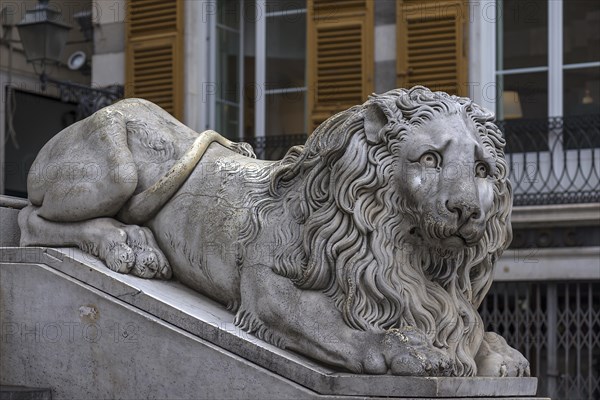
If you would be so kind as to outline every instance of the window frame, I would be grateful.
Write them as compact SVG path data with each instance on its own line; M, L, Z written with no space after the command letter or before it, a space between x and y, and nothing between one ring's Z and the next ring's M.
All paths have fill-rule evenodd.
M506 72L521 73L547 70L548 99L547 120L564 117L564 93L563 80L565 71L571 70L600 67L600 60L583 63L563 64L563 41L564 29L563 12L564 0L548 0L548 67L524 68L498 71L496 59L498 52L497 26L499 22L498 16L502 6L502 0L482 0L478 5L480 9L479 16L474 22L471 30L479 34L478 42L473 43L470 49L478 52L479 60L470 60L471 65L476 65L472 79L479 79L480 90L473 90L473 96L483 106L493 111L498 117L498 102L501 102L498 77L502 75L507 76ZM564 134L562 126L553 127L549 126L547 140L547 150L511 152L506 155L509 162L514 194L519 196L530 192L551 193L563 186L563 178L572 184L571 179L576 179L581 165L586 164L585 168L590 168L598 158L600 151L599 147L568 149L563 144ZM587 182L577 183L586 186ZM474 52L469 58L475 57Z
M255 0L257 9L262 15L255 20L255 83L254 88L255 92L254 127L254 138L262 138L266 137L267 111L267 96L281 94L302 92L307 93L307 83L306 78L302 87L276 88L267 88L268 81L266 76L267 62L267 24L268 18L274 18L302 13L307 14L307 8L271 11L267 11L267 0ZM238 79L236 108L238 106L238 126L237 139L244 140L244 92L245 88L244 69L244 43L243 36L246 7L239 7L239 36ZM217 22L217 13L211 13L208 20L209 30L208 40L209 44L208 75L210 81L216 84L217 68L217 30L220 26ZM221 101L218 96L218 85L215 91L207 91L207 111L209 127L216 128L217 103ZM305 100L303 121L306 121L307 109ZM217 9L219 0L215 0L215 9ZM261 154L256 154L261 158Z
M600 60L582 63L563 64L563 57L564 50L563 45L564 25L563 10L564 0L547 0L548 6L548 66L498 70L496 60L498 52L498 44L497 29L499 10L502 6L503 0L484 0L481 4L480 23L482 47L487 47L486 56L482 57L485 61L481 64L482 76L488 77L482 81L493 83L494 88L498 88L498 77L514 74L537 72L548 72L548 117L564 117L564 90L563 81L564 71L569 70L600 67ZM484 96L488 107L498 114L498 100L500 100L496 94L489 96L489 92L484 92Z

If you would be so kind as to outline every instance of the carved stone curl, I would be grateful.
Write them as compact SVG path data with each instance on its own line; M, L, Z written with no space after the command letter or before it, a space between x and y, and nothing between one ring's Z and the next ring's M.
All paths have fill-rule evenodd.
M256 161L249 145L232 143L213 131L193 132L152 103L138 99L123 100L60 132L42 149L32 168L28 181L30 205L19 214L23 245L76 246L104 260L110 269L147 278L176 278L197 291L220 302L236 313L235 323L260 338L318 360L356 373L431 376L529 376L528 361L496 334L486 333L477 309L490 286L495 262L511 240L510 217L512 198L503 149L505 143L491 113L467 99L418 87L389 91L328 119L312 134L305 145L291 148L282 161Z

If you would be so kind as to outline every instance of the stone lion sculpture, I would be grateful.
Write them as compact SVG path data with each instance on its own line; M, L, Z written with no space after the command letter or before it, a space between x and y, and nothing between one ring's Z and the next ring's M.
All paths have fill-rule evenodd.
M486 332L477 309L491 284L495 262L511 240L511 191L503 149L505 143L491 113L465 98L417 87L372 96L364 104L332 116L315 130L304 146L293 146L281 161L257 161L249 145L233 143L212 131L196 133L147 100L127 99L106 108L58 133L39 153L28 178L29 205L19 215L23 245L76 246L104 260L110 269L147 278L176 278L193 289L226 305L235 315L235 323L261 339L355 373L430 376L529 376L528 361L497 334Z

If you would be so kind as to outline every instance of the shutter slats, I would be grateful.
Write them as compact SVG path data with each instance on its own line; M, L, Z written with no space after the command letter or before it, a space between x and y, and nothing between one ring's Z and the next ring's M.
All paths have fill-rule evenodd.
M345 47L347 48L337 49L327 49L319 52L320 55L322 55L322 58L327 57L331 58L340 57L350 57L348 56L356 57L356 56L360 57L361 53L360 51L355 51L358 49L353 48Z
M156 53L151 53L147 55L141 56L136 61L136 65L141 66L147 65L152 66L160 65L171 66L171 61L173 61L169 58L173 56L171 51L165 52L156 51Z
M144 1L137 1L129 1L129 9L133 12L130 14L131 18L139 15L150 14L154 14L159 12L164 13L168 15L168 12L174 8L172 3L162 1L162 2L153 3Z
M344 93L336 91L331 91L333 92L325 92L325 94L322 94L323 97L334 101L339 101L340 99L348 101L355 101L356 99L360 99L360 96L356 95L356 93Z
M327 79L330 81L337 81L335 80L344 81L351 81L360 82L361 78L361 74L340 74L336 72L329 72L329 75L332 75ZM328 73L324 73L325 76Z
M413 52L411 55L411 65L417 65L424 62L432 62L437 64L450 62L454 64L457 62L453 56L456 50L452 49L449 51L442 51L434 53L430 51L418 52Z
M327 68L320 68L318 71L320 76L331 80L330 76L335 75L351 75L355 73L356 69L354 65L343 67L338 65L333 67ZM362 74L359 74L360 78L358 79L362 80Z
M143 34L145 33L150 34L154 33L158 31L169 31L169 30L172 26L173 25L169 22L158 22L154 23L146 23L143 28L136 29L132 29L131 32L133 34Z
M425 60L423 61L417 61L413 62L413 70L417 70L421 68L427 68L431 67L431 68L447 66L455 66L456 64L454 60L447 60L441 61L431 60L429 61Z
M430 71L425 72L420 75L415 74L415 76L409 79L416 84L418 84L417 82L422 79L426 79L433 82L444 81L448 81L450 82L455 81L456 77L455 73L453 71L444 73L434 73Z
M347 39L353 38L356 39L360 38L360 27L354 26L349 26L351 27L335 28L329 27L321 29L317 38L319 43L328 43L326 42L340 43L340 35L348 35L344 38Z
M424 70L420 72L416 72L411 75L410 80L413 81L417 81L421 79L425 78L433 80L440 79L456 79L456 76L454 72L454 68L449 70Z
M435 48L455 47L455 44L454 40L449 39L447 40L439 40L435 41L433 40L420 43L415 43L413 44L409 43L408 48L409 52L412 50L424 50Z
M127 77L126 96L131 97L141 97L153 102L166 110L177 118L182 119L183 101L182 91L183 85L183 62L182 58L183 34L183 20L182 16L183 6L183 0L168 1L129 0L128 7L129 21L127 25Z
M132 10L135 12L130 16L131 20L152 18L153 17L159 17L162 19L170 19L176 22L176 17L168 12L171 7L167 7L161 6L163 7L146 7Z
M166 62L170 64L172 60L169 58L172 57L172 53L169 48L162 52L160 48L155 48L148 52L142 53L137 51L136 58L136 64L140 65L149 64L153 64L161 62Z
M143 25L131 29L131 33L140 35L145 33L146 34L155 34L161 31L172 31L175 25L174 21L166 19L157 18L153 19L143 20ZM131 20L135 23L136 21Z
M453 94L466 95L467 65L464 49L463 33L467 7L464 0L437 0L425 3L419 3L409 0L398 0L397 8L398 46L398 58L397 65L398 87L411 87L415 85L421 85L429 87L433 90L445 90Z
M136 69L139 70L144 70L153 69L158 70L158 69L166 71L172 71L172 64L171 60L162 60L158 61L154 61L154 62L147 61L144 63L136 63Z
M437 24L435 28L424 29L419 29L415 26L411 31L411 35L408 39L412 41L416 41L421 39L426 39L429 37L441 35L454 35L454 26L443 26L441 27Z
M335 81L331 81L329 77L323 76L323 72L362 71L362 51L361 30L362 26L357 24L341 26L337 25L324 25L321 27L317 26L317 48L316 61L318 82L316 92L318 103L322 107L336 107L342 102L349 102L356 98L360 99L362 92L362 88L359 82L352 82L352 86L348 86L348 81L341 80ZM322 49L319 45L324 43L331 44L335 44L336 42L346 44L344 55L336 54L332 54L330 49ZM354 46L346 46L351 42Z
M144 84L147 82L149 82L154 85L156 80L159 79L163 79L161 78L165 75L162 73L156 73L158 74L151 73L147 73L137 79L136 82L137 85Z
M344 53L348 51L348 49L354 48L355 44L349 41L350 42L345 43L341 43L337 41L331 44L330 44L319 42L319 46L321 51L323 52L340 53Z
M139 61L150 61L160 57L165 58L171 55L171 50L166 46L161 54L160 48L154 47L150 49L138 49L137 54Z
M363 102L372 91L373 57L373 5L371 0L309 0L307 21L308 45L308 126L313 129L330 116L352 106Z
M144 80L146 81L139 80L141 81L136 82L136 88L142 88L146 87L155 88L156 90L163 89L168 89L173 82L172 80L161 80L160 82L149 80Z
M130 33L136 36L147 34L155 34L162 31L169 32L177 31L178 16L177 9L178 7L177 2L151 2L138 0L134 0L129 2L130 11L129 18Z
M324 17L333 18L337 15L345 13L362 13L366 9L366 2L373 0L314 0L314 12L317 17Z
M154 12L148 12L136 14L131 17L131 23L138 24L142 27L147 24L151 24L157 22L164 22L172 24L174 28L175 27L177 20L175 15L165 14L165 10L157 10Z
M163 0L129 0L129 3L131 3L131 6L135 7L150 6L155 6L160 4L164 4L167 3Z
M429 17L422 14L417 17L412 19L410 15L406 17L408 18L407 23L413 25L415 29L422 31L426 31L440 27L441 24L448 24L450 21L453 25L454 17L448 18L440 18L440 16L432 13Z
M428 43L435 42L443 41L452 43L453 45L455 44L454 39L454 31L449 34L431 34L420 36L415 36L411 34L408 39L409 47L422 46Z
M431 57L428 59L436 59L441 62L445 62L448 60L455 60L456 49L455 46L449 47L438 47L432 48L427 46L422 48L409 50L407 49L406 53L408 54L410 61L412 65L413 58L419 59L423 59L423 57Z

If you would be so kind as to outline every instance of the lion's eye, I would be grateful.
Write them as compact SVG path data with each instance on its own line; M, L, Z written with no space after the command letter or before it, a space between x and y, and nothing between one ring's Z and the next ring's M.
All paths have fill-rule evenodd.
M475 167L475 172L476 176L482 178L486 178L489 174L487 166L483 163L482 162L478 162Z
M419 162L424 166L430 168L437 168L440 166L441 160L441 156L438 154L434 152L426 152L420 157Z

